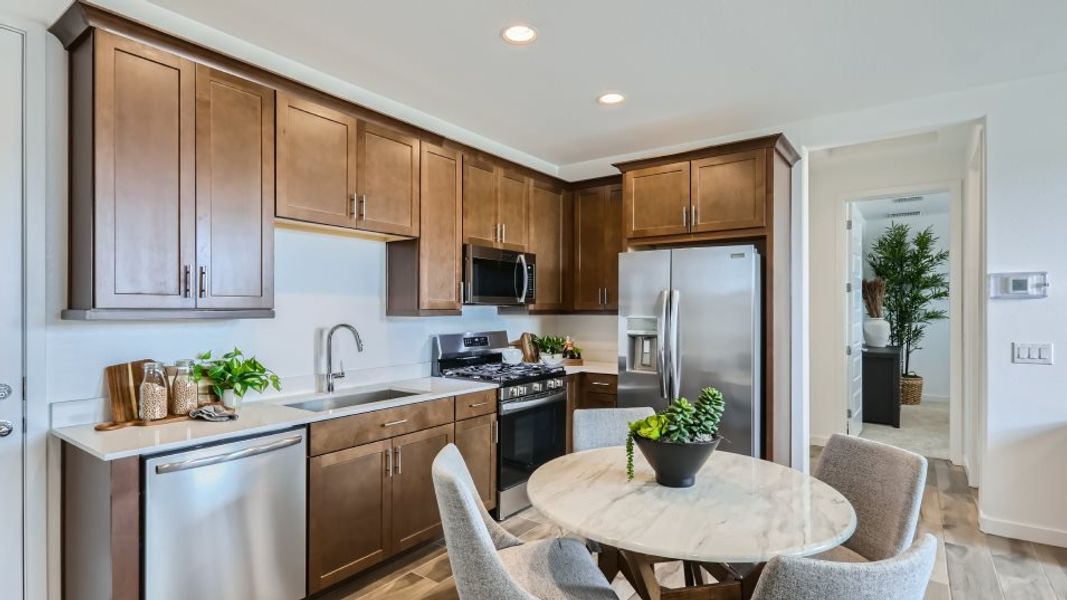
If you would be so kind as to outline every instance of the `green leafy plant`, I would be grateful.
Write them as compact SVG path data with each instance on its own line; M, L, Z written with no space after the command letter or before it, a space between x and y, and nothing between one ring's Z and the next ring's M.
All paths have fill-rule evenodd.
M710 442L717 436L722 417L725 411L725 399L718 389L705 386L695 404L683 397L676 399L662 412L630 423L626 443L628 480L634 478L633 454L635 437L680 444Z
M932 321L946 319L948 315L945 309L929 309L931 303L949 298L948 276L943 267L950 256L947 250L936 251L937 238L929 227L912 235L908 225L894 222L876 241L866 258L876 276L885 281L884 309L890 328L891 344L904 348L903 372L905 376L915 376L910 367L910 359L913 352L920 349L927 325Z
M539 352L546 354L560 354L563 352L566 340L562 337L556 336L533 336L532 342Z
M211 379L213 392L221 399L225 390L232 389L237 397L242 397L250 389L261 393L269 386L281 391L280 378L272 371L268 369L254 357L245 358L241 350L236 347L218 359L213 359L210 351L198 355L199 362L193 366L193 380L198 381L206 376Z

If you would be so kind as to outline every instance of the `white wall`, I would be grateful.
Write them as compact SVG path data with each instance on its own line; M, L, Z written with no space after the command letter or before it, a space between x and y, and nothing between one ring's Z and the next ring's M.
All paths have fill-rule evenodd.
M603 362L616 362L618 358L617 333L617 317L613 315L560 315L552 318L545 326L546 333L563 336L569 335L583 351L583 358L590 361Z
M911 358L911 369L924 378L923 397L931 397L947 402L950 394L950 321L946 319L928 323L920 349L913 351ZM950 250L950 215L946 213L907 217L887 218L867 218L863 227L863 243L865 256L869 255L875 242L893 222L909 225L912 235L931 226L934 235L938 238L934 251ZM948 311L950 307L949 299L933 301L927 309L932 310L942 309ZM864 277L869 278L873 276L869 265L865 260L864 267ZM949 266L947 262L942 271L947 274ZM861 209L864 203L858 202Z

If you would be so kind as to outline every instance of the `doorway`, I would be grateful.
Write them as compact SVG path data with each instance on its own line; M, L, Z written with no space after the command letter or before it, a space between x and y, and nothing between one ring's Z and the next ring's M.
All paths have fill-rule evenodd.
M848 244L848 324L850 351L848 375L849 397L849 420L847 433L893 445L931 458L950 459L950 403L953 374L951 320L954 316L950 299L952 262L953 214L960 214L948 189L891 196L858 198L848 202L846 227ZM925 286L911 294L894 294L894 289L903 290L900 263L913 273L921 269ZM899 334L887 340L890 324L899 313L919 315L911 329L913 335ZM911 300L917 293L930 300L921 306ZM900 261L901 249L908 251L916 260ZM908 300L908 306L899 306L901 298ZM920 279L916 274L906 279Z
M0 24L0 87L8 91L0 96L0 533L0 578L6 593L14 593L14 597L23 597L24 495L24 410L23 379L24 375L23 228L25 189L24 149L25 145L24 115L25 111L24 81L25 33Z

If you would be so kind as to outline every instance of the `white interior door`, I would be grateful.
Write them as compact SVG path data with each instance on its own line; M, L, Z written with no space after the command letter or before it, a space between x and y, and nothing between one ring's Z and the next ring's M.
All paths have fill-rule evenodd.
M22 212L24 181L23 156L24 139L23 124L23 70L24 34L0 25L0 148L0 437L0 561L0 596L7 598L23 598L23 400L22 385L23 371Z
M863 324L865 312L862 294L863 268L864 267L863 230L864 219L855 202L849 202L848 207L849 217L848 240L848 281L850 285L848 292L849 345L848 368L849 383L848 387L849 403L848 434L857 435L861 432L863 424L862 411L863 404L862 389L862 370Z

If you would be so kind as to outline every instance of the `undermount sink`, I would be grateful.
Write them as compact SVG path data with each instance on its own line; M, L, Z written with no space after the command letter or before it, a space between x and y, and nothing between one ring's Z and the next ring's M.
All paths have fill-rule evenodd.
M379 390L359 393L343 394L311 400L288 404L286 406L314 412L322 412L359 405L417 395L416 393L392 389Z

